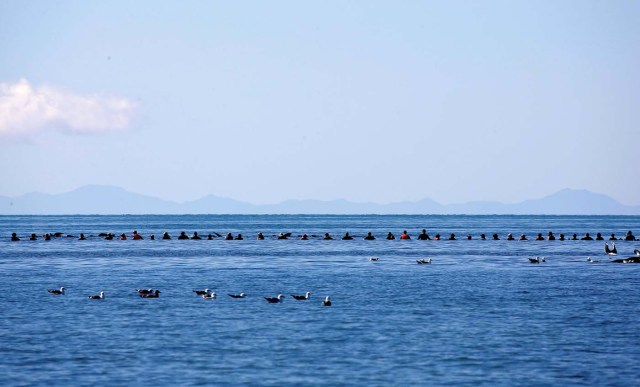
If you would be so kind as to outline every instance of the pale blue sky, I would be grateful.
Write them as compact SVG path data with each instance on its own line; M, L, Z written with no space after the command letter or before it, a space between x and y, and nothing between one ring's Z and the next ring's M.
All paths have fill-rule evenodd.
M639 151L640 143L640 1L457 1L427 2L357 1L287 2L28 1L0 1L0 195L12 196L34 191L60 193L88 184L116 185L135 192L181 201L212 194L258 203L272 203L287 199L336 199L384 202L430 198L445 203L481 200L512 202L544 196L565 188L578 188L606 194L626 204L640 205Z

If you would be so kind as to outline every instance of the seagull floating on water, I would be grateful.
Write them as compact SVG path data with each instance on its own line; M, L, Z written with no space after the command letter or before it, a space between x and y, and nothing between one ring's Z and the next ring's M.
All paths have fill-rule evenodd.
M612 242L612 248L610 249L607 242L606 244L605 242L605 253L612 256L617 255L617 250L615 244L615 242Z
M591 263L595 263L599 262L598 260L594 260L590 257L588 257L587 260L587 262Z
M147 289L136 289L135 291L142 295L146 294L150 294L153 293L153 289L151 288Z
M65 289L66 288L62 287L59 289L50 289L49 288L48 293L56 295L64 295L65 293Z
M430 258L425 260L425 259L416 260L417 264L431 264L432 262L431 258Z
M326 296L324 300L323 301L323 306L331 306L332 304L329 296Z
M536 257L534 258L529 258L530 263L533 263L538 264L546 261L544 257Z
M202 298L205 299L215 299L217 298L217 294L214 292L210 292L212 293L208 293L202 294Z
M308 300L310 298L311 292L306 292L305 295L291 295L294 299L299 300Z
M210 290L210 289L207 288L203 290L193 290L193 291L196 295L203 296L209 294Z
M369 261L379 261L379 258L377 257L371 257L370 256Z
M245 293L242 293L238 294L228 294L229 297L234 298L245 298L246 296L246 294Z
M104 299L105 294L104 291L101 291L99 295L92 295L87 297L90 299L94 299L99 300Z
M284 295L280 294L276 297L264 297L265 300L270 303L281 303L284 298Z
M159 296L160 290L154 290L153 292L146 294L140 294L140 297L143 298L159 298Z

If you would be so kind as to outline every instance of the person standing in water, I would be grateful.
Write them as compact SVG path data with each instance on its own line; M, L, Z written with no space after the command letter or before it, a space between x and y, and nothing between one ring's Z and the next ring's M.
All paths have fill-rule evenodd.
M430 236L427 234L426 229L423 229L421 234L416 238L419 240L431 240Z

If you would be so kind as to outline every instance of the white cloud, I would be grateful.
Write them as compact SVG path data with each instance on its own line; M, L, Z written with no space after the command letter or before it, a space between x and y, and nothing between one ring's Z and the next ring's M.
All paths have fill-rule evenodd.
M100 133L128 129L136 105L126 99L96 94L88 95L80 95L48 86L35 88L25 78L13 83L0 83L0 136L21 137L27 137L38 132L48 130L61 130L76 133Z

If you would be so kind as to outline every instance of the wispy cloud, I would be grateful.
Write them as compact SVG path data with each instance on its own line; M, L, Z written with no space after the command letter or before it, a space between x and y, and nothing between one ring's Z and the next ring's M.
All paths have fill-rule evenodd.
M0 83L0 136L9 137L28 137L39 132L49 130L55 130L87 134L101 133L122 130L126 130L129 126L135 107L128 99L98 94L81 95L49 86L33 87L26 78L13 83Z

